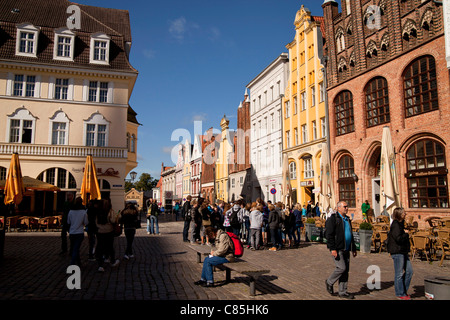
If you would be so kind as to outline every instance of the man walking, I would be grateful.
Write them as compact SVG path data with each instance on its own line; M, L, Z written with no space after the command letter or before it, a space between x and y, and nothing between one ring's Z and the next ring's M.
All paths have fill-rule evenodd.
M191 195L188 195L186 200L182 207L182 217L184 221L183 236L183 241L185 242L189 242L188 236L190 223L191 221L190 208L191 210Z
M356 248L353 236L351 222L347 215L348 209L348 204L344 201L339 201L337 205L337 212L331 215L326 222L326 232L327 246L331 253L336 268L326 281L326 290L331 294L333 294L333 286L335 282L339 281L339 297L350 299L354 299L354 295L347 292L350 258L350 250L355 258L356 256Z

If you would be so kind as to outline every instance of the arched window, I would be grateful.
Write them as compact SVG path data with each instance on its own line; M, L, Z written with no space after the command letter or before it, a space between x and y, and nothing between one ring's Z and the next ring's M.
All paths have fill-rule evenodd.
M289 165L289 175L290 179L295 180L296 178L296 163L294 162L290 162Z
M353 104L353 99L351 91L344 91L337 95L334 101L335 108L336 126L336 135L339 136L354 131L354 127Z
M38 175L37 179L56 186L62 189L71 189L76 190L76 181L72 174L65 169L61 168L54 167L56 168L50 168L42 172Z
M403 76L404 84L404 95L406 111L406 117L408 117L439 109L437 86L436 67L434 58L431 56L424 56L413 61L406 69Z
M382 77L377 77L370 81L367 85L365 89L366 103L367 127L370 127L390 122L389 98L388 93L388 87L386 79Z
M7 172L7 168L3 167L0 166L0 180L6 180Z
M353 208L356 207L355 181L353 177L354 171L354 161L352 157L348 155L344 155L338 162L338 173L339 195L339 200L346 201L349 206Z
M448 208L448 197L447 174L445 155L445 147L440 143L430 139L424 139L413 144L407 151L407 170L408 190L409 206L412 208Z

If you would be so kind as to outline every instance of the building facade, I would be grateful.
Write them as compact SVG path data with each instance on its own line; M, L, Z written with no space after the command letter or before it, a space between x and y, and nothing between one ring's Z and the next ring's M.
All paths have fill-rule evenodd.
M436 214L449 214L448 203L448 171L450 134L446 128L450 120L449 109L450 105L449 74L446 62L442 2L436 1L397 0L393 1L358 1L341 1L341 13L337 1L326 1L322 4L325 19L326 35L327 74L330 128L331 160L335 178L335 192L337 198L348 202L351 212L358 216L363 202L368 199L377 216L384 209L379 207L379 199L383 196L380 191L380 157L383 126L389 126L396 155L396 163L401 205L421 223L428 216Z
M216 200L220 200L222 201L229 202L229 168L230 158L233 152L232 145L234 138L234 131L229 130L229 120L224 116L221 120L220 124L221 128L221 132L216 139L219 145L217 152L217 156L215 164L215 192Z
M292 190L291 197L291 204L299 203L304 206L310 200L315 203L318 199L317 194L320 190L320 179L319 175L322 144L326 142L326 119L325 98L326 92L321 63L323 43L324 39L322 29L323 18L311 15L310 11L302 5L296 15L294 23L295 29L295 36L293 41L286 46L289 51L289 78L284 95L282 112L283 118L283 154L287 154L289 175Z
M87 6L64 1L39 0L22 2L6 0L0 6L0 27L2 35L0 42L0 113L2 123L0 133L0 173L6 171L13 152L19 153L23 175L39 179L58 186L62 191L57 194L56 205L47 212L35 212L36 215L61 212L66 192L78 193L81 187L84 165L88 154L92 155L97 168L103 197L110 198L114 209L122 209L124 204L124 180L130 170L136 167L137 135L138 122L129 121L129 115L135 119L135 114L128 104L138 73L131 65L129 59L132 38L128 11ZM69 28L67 7L74 4L78 10L81 28ZM36 193L30 201L30 207L40 208L48 195ZM47 19L50 11L53 19Z
M194 138L191 161L190 162L190 169L191 173L190 178L190 189L192 198L197 198L201 192L201 186L202 164L202 156L204 147L203 136L197 134Z
M251 187L251 198L254 200L259 197L267 201L277 202L282 200L282 138L283 134L282 125L282 110L283 98L289 75L289 57L287 53L283 53L271 63L257 76L247 85L251 95L250 113L251 131L250 147L252 160Z
M212 127L207 130L206 135L203 136L202 141L204 146L202 155L201 180L201 196L206 199L208 199L212 203L216 202L215 181L215 174L217 154L219 144L216 140L218 133L214 132Z

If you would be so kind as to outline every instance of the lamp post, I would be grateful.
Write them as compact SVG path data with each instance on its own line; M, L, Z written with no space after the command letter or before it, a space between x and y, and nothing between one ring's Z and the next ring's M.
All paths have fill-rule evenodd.
M135 171L131 171L133 172L130 172L130 176L133 183L135 179L137 174Z

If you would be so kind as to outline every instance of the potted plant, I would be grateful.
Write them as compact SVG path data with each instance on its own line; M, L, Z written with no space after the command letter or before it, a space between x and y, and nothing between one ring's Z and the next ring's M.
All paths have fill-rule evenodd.
M360 252L365 253L370 253L371 251L372 237L373 231L373 227L370 223L366 222L362 222L359 227L360 247Z
M307 218L305 222L305 241L312 241L311 234L312 236L312 229L315 228L315 219L313 218Z

